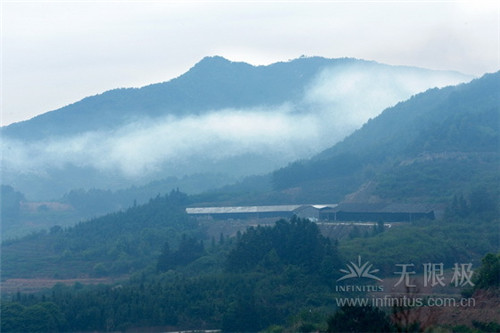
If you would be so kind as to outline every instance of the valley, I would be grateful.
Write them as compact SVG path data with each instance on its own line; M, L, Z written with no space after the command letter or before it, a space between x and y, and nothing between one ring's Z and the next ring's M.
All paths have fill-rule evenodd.
M380 70L391 77L390 82L407 81L407 75L438 77L451 75L348 59L307 58L261 67L214 58L205 59L179 78L167 83L132 90L122 89L89 98L27 122L1 128L15 152L39 152L27 165L9 150L5 155L6 177L2 179L2 329L13 331L133 331L150 327L167 327L172 330L273 331L287 332L332 330L347 319L371 316L385 328L402 331L426 327L447 331L499 328L495 310L475 316L473 321L452 322L449 318L474 311L467 309L435 311L429 307L342 307L337 300L368 296L340 286L393 283L398 268L414 269L411 274L429 282L460 275L467 283L451 287L453 297L476 298L483 304L495 304L498 292L500 191L499 160L500 72L488 74L467 83L425 90L415 94L409 90L382 105L365 98L360 103L370 109L359 119L350 119L348 110L331 106L353 96L351 92L331 99L310 101L336 85L330 79L355 68L368 72L357 84L362 87ZM111 158L102 163L87 149L103 138L99 152ZM138 108L143 108L150 120L128 123ZM68 145L52 153L68 131L75 134ZM254 96L267 80L274 88L257 100ZM63 128L57 124L68 117L74 120L73 127ZM448 319L429 323L427 311ZM187 174L168 171L167 163L173 163ZM122 145L122 135L131 144L130 151ZM189 134L169 133L176 126ZM328 137L339 128L345 128L337 137ZM200 121L207 121L212 127L200 127ZM426 296L415 289L410 291L419 297ZM440 295L438 288L424 292ZM124 108L119 113L108 105ZM397 319L407 314L408 323ZM251 87L243 90L242 79ZM311 88L319 80L327 83ZM188 141L200 133L199 141ZM174 155L176 149L188 155Z

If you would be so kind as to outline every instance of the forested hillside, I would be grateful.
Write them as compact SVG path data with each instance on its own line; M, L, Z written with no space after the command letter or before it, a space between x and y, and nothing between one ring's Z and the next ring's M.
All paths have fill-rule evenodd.
M326 202L341 200L344 195L356 191L362 184L373 180L378 184L372 194L383 199L402 200L446 201L454 194L461 191L469 191L478 186L485 186L491 191L497 191L499 154L500 88L500 73L498 72L459 86L430 90L386 110L379 116L369 121L360 129L342 141L309 160L296 162L273 173L273 184L276 190L284 191L294 188L300 201L307 197Z
M117 284L94 286L56 284L53 288L34 295L13 292L2 296L2 331L94 331L218 329L229 332L244 331L321 331L334 330L346 323L364 326L363 316L370 316L394 330L406 330L428 327L438 330L486 330L499 328L497 318L489 312L499 297L495 274L500 248L497 231L500 223L498 132L500 71L460 86L431 90L388 109L345 140L312 159L297 162L272 174L274 191L262 191L266 178L249 178L239 186L227 187L205 195L189 196L177 190L122 211L95 218L68 228L56 226L47 231L2 243L2 279L29 278L65 279L70 278L121 278ZM294 217L266 226L256 226L232 235L209 236L204 225L186 215L185 206L213 202L247 202L254 200L264 202L335 202L351 192L356 193L346 199L400 202L424 202L439 203L446 207L443 216L433 220L424 219L388 226L378 223L370 227L352 224L350 234L343 239L325 238L316 223ZM460 308L445 324L397 321L398 316L421 309L393 307L387 311L341 307L337 300L349 296L374 296L367 293L341 293L335 288L347 265L357 259L373 266L378 277L390 282L400 264L414 265L416 278L424 279L426 264L443 265L443 278L453 274L452 268L456 263L470 264L476 272L471 278L477 285L466 289L442 286L451 297L478 295L484 300L478 313L472 314L475 323L459 327L455 321L463 316ZM9 187L3 187L15 205L23 195Z
M293 103L299 102L306 91L306 85L325 68L340 68L354 65L367 71L377 67L390 72L402 71L419 73L423 76L428 75L466 79L466 75L453 72L440 72L422 69L404 67L400 68L352 58L330 59L319 57L305 57L286 62L275 63L268 66L254 66L241 62L233 62L219 56L204 58L183 75L169 81L150 85L140 88L124 88L108 91L96 96L91 96L60 109L43 114L28 121L16 123L1 129L2 135L23 140L37 140L53 136L60 136L104 129L116 128L123 124L146 116L154 118L168 114L182 116L226 108L248 108L265 105L276 106L286 101Z
M2 304L2 331L7 332L136 330L143 329L162 330L221 329L225 332L250 331L326 331L330 326L361 325L366 318L349 307L349 321L338 320L340 314L332 316L338 307L336 300L347 295L337 293L335 286L344 264L361 255L376 267L382 269L378 276L391 278L396 263L411 262L416 264L441 261L446 265L455 262L472 262L478 272L473 281L477 283L476 289L498 288L494 273L499 260L491 254L486 256L480 269L481 253L495 253L500 250L489 230L498 223L498 218L491 219L491 212L478 218L470 214L459 219L452 210L446 220L430 224L417 224L353 238L340 243L324 238L315 223L295 218L290 221L280 220L272 227L254 227L232 239L222 238L208 245L188 236L182 237L177 246L164 244L162 251L143 257L144 263L157 263L140 270L131 260L128 264L132 275L129 281L114 285L86 286L76 282L73 286L56 285L51 289L36 295L17 293L4 297ZM380 315L388 325L405 327L409 322L389 320L382 308ZM101 238L88 228L78 230L81 235L88 235L89 243ZM499 327L492 317L487 322L476 321L476 327ZM140 241L143 233L138 231L129 237L132 242ZM157 204L173 199L171 194L168 199L157 200ZM42 236L48 242L53 241L49 235ZM422 324L417 316L415 325ZM135 216L132 211L124 214ZM98 227L90 222L92 229ZM100 248L95 243L91 248ZM449 327L457 326L452 322Z
M2 278L51 278L64 279L80 277L94 277L126 275L153 264L166 241L176 246L182 240L182 234L191 236L196 227L195 223L189 219L185 211L187 195L174 191L167 195L153 198L147 204L134 206L125 211L110 214L80 223L73 227L65 228L54 226L47 232L38 232L18 240L2 242Z
M378 115L383 109L426 89L469 81L472 77L461 73L382 64L374 62L348 58L334 59L307 57L262 66L230 61L221 57L207 57L177 78L143 87L117 89L91 96L59 109L41 114L34 118L0 128L2 159L2 183L24 194L28 200L41 201L55 200L72 191L97 189L117 191L158 181L165 183L164 193L174 186L191 194L230 184L246 176L265 174L294 160L308 158L335 143L362 125L368 118ZM149 192L150 197L158 194Z
M306 220L278 221L275 227L253 227L236 239L221 239L209 246L199 242L200 235L193 234L176 239L179 230L187 231L196 229L174 218L179 194L173 193L168 197L154 200L149 204L122 214L122 223L119 239L130 238L128 243L114 241L111 225L107 223L111 216L86 223L65 231L59 230L72 245L75 257L58 258L52 265L59 263L58 271L68 274L64 269L78 269L81 275L85 268L90 269L76 254L88 253L85 263L95 262L105 246L120 245L120 268L116 269L116 259L102 263L95 273L108 274L126 273L122 269L127 268L127 273L136 272L128 283L114 288L109 286L68 288L58 285L40 302L35 298L25 298L19 294L13 296L16 303L4 304L2 310L2 328L6 331L21 329L33 331L48 330L72 331L109 329L118 330L142 326L180 327L184 329L222 328L227 331L251 330L257 331L273 324L284 324L287 317L310 307L318 308L316 315L325 315L321 307L331 303L329 282L338 274L335 269L341 263L335 244L321 235L316 225ZM166 230L156 225L156 243L143 235L154 224L149 220L158 222L164 220ZM58 240L52 235L39 235L37 239L27 239L18 243L34 242L44 239L46 245ZM34 266L40 261L46 266L40 255L36 258L17 258L27 266ZM27 305L37 304L38 313L25 312L17 302ZM127 218L140 218L135 224L135 233L127 232L132 225ZM43 274L47 272L36 266L30 269L31 274ZM9 253L13 244L5 244L4 249ZM47 316L50 320L41 323L39 316ZM7 256L7 266L11 267L13 258ZM79 242L83 237L87 240L86 248ZM6 274L13 276L19 273L8 270ZM158 211L151 217L147 212ZM189 254L198 251L196 255L189 258ZM162 249L161 253L150 248ZM170 251L170 246L179 250ZM77 260L79 265L71 265ZM49 257L54 255L45 253Z

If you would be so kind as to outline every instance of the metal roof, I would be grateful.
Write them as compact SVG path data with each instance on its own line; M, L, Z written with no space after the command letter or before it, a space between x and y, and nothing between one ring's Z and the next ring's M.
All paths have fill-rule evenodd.
M250 206L228 207L210 207L190 208L186 208L187 214L217 214L240 213L252 213L275 212L277 211L282 212L292 212L296 209L302 205L280 205L278 206Z
M303 205L306 206L311 206L317 209L332 208L334 208L338 206L338 204L326 204L324 205Z
M208 207L186 208L186 212L193 215L216 214L244 213L255 213L278 212L293 212L301 208L313 207L317 209L321 209L327 207L335 207L336 203L331 205L283 205L261 206L245 206L223 207Z
M341 211L346 212L375 212L382 213L380 212L403 213L415 213L430 212L435 209L431 205L417 204L410 204L392 203L388 204L384 203L342 203L334 207L328 207L322 210L324 211L333 212L337 212Z

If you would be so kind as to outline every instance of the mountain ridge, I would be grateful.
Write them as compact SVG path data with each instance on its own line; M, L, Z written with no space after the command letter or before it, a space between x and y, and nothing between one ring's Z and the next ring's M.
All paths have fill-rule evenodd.
M370 61L349 58L329 59L320 57L304 58L262 66L255 66L242 62L233 62L221 57L206 57L176 79L139 88L124 88L107 91L26 121L1 128L3 181L35 200L45 200L60 197L71 190L96 188L116 190L136 186L171 177L181 178L195 174L227 174L228 185L233 179L251 175L267 173L292 161L310 157L341 139L387 107L429 87L446 85L469 80L465 75L414 68L385 65ZM199 190L206 189L208 184L200 184Z
M354 192L367 181L377 180L382 183L378 189L379 194L383 193L392 200L408 200L412 192L425 195L425 188L415 188L418 182L410 184L409 177L421 177L420 181L436 193L428 193L428 197L444 201L448 200L453 191L470 191L473 186L483 186L495 191L491 186L498 182L498 171L498 164L500 152L500 95L500 71L460 85L438 89L431 89L385 110L377 117L368 121L360 128L340 142L318 154L309 160L297 162L273 172L273 183L276 190L284 191L288 188L300 188L310 195L316 192L320 200L327 202L328 195L335 196L340 200L340 192L344 195ZM409 186L404 195L394 187ZM334 189L326 189L320 182L330 183ZM314 190L315 185L327 192L320 195L321 190ZM483 183L487 176L493 183ZM458 178L450 185L452 175ZM432 183L426 183L425 178L432 179ZM439 190L437 184L442 184L443 188Z
M158 116L156 108L183 108L183 104L191 98L202 89L208 89L197 82L200 76L209 75L209 83L214 80L221 84L220 76L237 75L237 79L242 79L242 70L254 70L252 81L256 79L255 75L262 75L263 70L267 69L271 66L255 66L242 62L233 62L219 56L203 58L185 73L171 80L152 84L137 88L119 88L106 91L102 93L86 97L81 100L58 109L47 112L28 120L12 124L1 128L4 135L26 138L32 137L40 139L62 130L56 126L49 126L52 121L65 122L63 134L73 133L72 123L78 123L88 117L90 113L79 114L90 108L98 108L96 112L100 110L116 115L117 109L125 107L122 103L131 103L134 110L144 109L149 116ZM215 94L215 101L210 105L203 104L210 109L243 105L216 102L222 97ZM156 94L163 94L163 105L153 107L147 96ZM41 125L49 127L38 136L34 136L33 129ZM117 119L122 124L132 119L118 115ZM228 96L238 96L239 90L224 94ZM200 105L196 105L193 110L187 112L199 113ZM119 102L110 111L107 105ZM173 105L169 105L169 101L172 97L176 98ZM231 84L227 84L225 88L233 88L235 80ZM123 102L119 100L126 94L130 94ZM222 89L218 89L207 92L211 94ZM78 119L70 121L70 116L74 116ZM28 130L23 130L22 126L27 126ZM215 73L219 77L211 77ZM38 123L32 127L31 123ZM15 133L20 130L20 135ZM85 130L92 130L91 127ZM138 99L141 103L137 104Z
M167 114L179 115L198 114L204 110L227 108L250 107L260 105L277 106L292 96L300 97L303 92L303 84L313 78L323 66L335 66L355 64L363 66L378 66L395 69L414 70L432 73L444 73L466 77L463 73L451 71L439 71L407 66L393 66L355 58L345 58L303 57L284 62L278 62L268 65L255 66L244 62L234 62L220 56L205 57L183 74L173 79L136 88L116 88L91 96L57 109L41 114L30 119L1 127L0 134L15 138L30 139L39 139L57 134L62 135L79 133L98 129L93 118L98 117L104 124L104 128L113 128L131 122L142 116L156 117ZM198 82L201 77L208 77L208 82ZM247 89L254 89L253 93L249 95ZM90 126L86 127L82 125L90 121ZM255 94L260 95L258 100L254 100ZM160 99L154 95L161 95ZM285 88L279 88L284 84Z
M180 179L172 179L112 192L104 188L87 190L75 188L67 191L62 200L93 216L121 207L127 208L136 200L139 204L159 193L165 193L174 188L184 189L190 186L193 196L193 205L253 205L307 203L329 203L354 199L353 193L357 193L356 199L378 200L443 203L448 202L453 194L470 191L475 185L488 187L486 183L496 184L495 167L498 160L498 124L500 102L496 92L500 82L500 71L458 86L427 90L389 108L340 142L308 159L300 160L261 176L248 177L233 185L223 182L229 179L220 173L216 178L206 174ZM202 187L204 179L211 187ZM197 186L204 189L199 192L193 190ZM217 182L219 189L211 190ZM461 101L465 96L468 102ZM89 203L95 206L93 211ZM104 199L110 202L105 205Z

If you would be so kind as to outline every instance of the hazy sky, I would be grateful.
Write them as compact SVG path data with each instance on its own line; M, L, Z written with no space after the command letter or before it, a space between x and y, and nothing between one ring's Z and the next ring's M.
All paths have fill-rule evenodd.
M210 55L220 55L235 61L245 61L255 65L283 61L305 55L317 55L331 58L354 57L397 65L407 65L438 69L455 70L478 76L500 69L500 1L297 1L32 1L15 1L1 0L2 39L1 98L1 124L5 125L32 117L77 101L85 97L120 87L136 87L169 80L185 72L203 57Z

